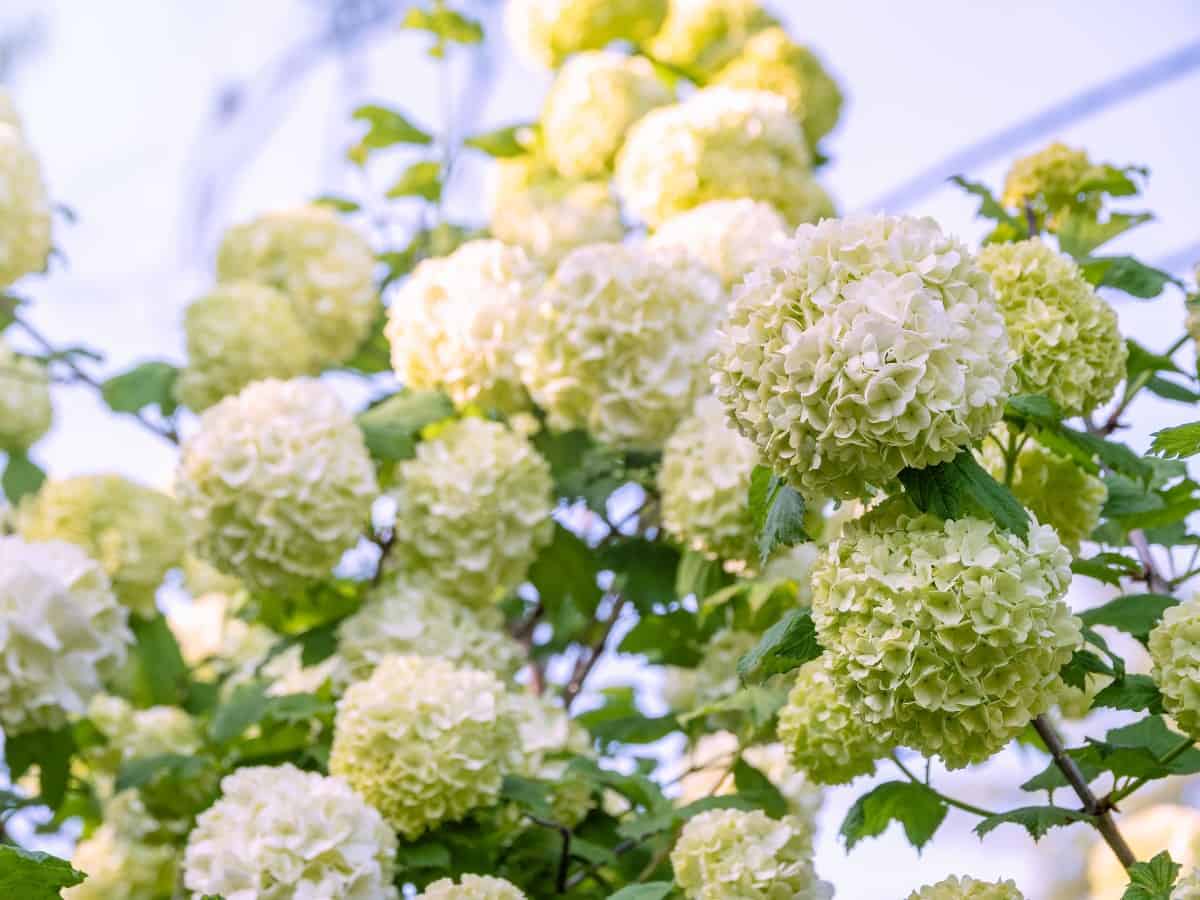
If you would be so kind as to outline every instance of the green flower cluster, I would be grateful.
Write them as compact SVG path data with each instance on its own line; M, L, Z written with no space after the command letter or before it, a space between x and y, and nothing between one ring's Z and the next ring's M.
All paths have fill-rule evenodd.
M7 452L23 452L38 441L50 429L53 414L48 374L45 366L33 359L18 355L0 338L0 450Z
M569 56L582 51L600 49L618 39L639 45L655 34L666 15L669 0L509 0L505 10L505 24L509 39L518 55L534 66L557 67Z

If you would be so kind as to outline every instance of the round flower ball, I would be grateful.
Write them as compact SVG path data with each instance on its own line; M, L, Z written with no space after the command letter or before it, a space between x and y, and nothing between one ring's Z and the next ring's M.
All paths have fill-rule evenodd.
M509 0L504 14L506 31L515 51L526 63L540 67L557 67L569 56L582 51L600 49L615 41L624 41L636 45L642 44L654 35L662 23L667 11L667 0Z
M651 109L672 102L672 93L659 78L648 60L613 51L592 51L573 56L557 74L544 103L541 120L542 140L549 160L560 174L567 178L606 177L629 128Z
M815 783L828 785L845 784L859 776L874 773L876 760L886 755L890 748L877 738L876 730L865 722L861 713L850 705L830 676L827 660L817 659L805 664L799 671L778 720L778 735L793 765Z
M182 708L162 705L137 710L126 699L106 694L101 694L92 698L87 710L87 718L105 740L107 745L92 758L115 773L120 764L138 758L170 754L190 755L199 750L202 742L198 725L195 719Z
M0 537L0 724L9 737L33 730L57 728L85 713L88 703L123 665L133 638L127 624L127 610L118 603L103 569L76 545L60 541L30 543L18 537Z
M840 88L814 52L792 41L784 28L772 27L759 32L748 40L740 53L716 74L713 83L734 88L769 91L784 96L794 116L799 117L810 147L815 147L822 137L831 132L839 120L843 99Z
M833 215L832 203L811 175L811 157L802 127L782 96L764 91L716 87L701 89L682 102L650 111L633 126L616 160L616 187L631 212L655 228L671 217L709 201L747 197L771 204L793 225Z
M1187 734L1200 737L1200 597L1195 597L1165 611L1159 624L1150 632L1148 645L1153 663L1153 677L1163 695L1166 710Z
M488 607L522 582L541 548L548 544L552 536L553 486L549 465L526 438L493 421L472 417L445 424L436 435L419 443L414 457L397 465L395 486L390 493L396 504L396 534L387 558L387 566L471 607Z
M268 591L284 590L327 575L343 553L355 544L367 521L377 490L374 471L360 431L330 387L311 379L267 380L253 383L238 394L223 400L202 415L198 432L183 444L176 493L188 526L194 552L253 587Z
M713 360L713 382L737 429L755 443L764 461L806 495L846 499L863 497L888 484L906 467L921 468L951 460L961 448L980 440L1000 418L1012 385L1011 356L1002 316L994 303L987 277L960 242L946 236L931 218L858 215L800 227L787 245L746 280L736 294Z
M222 779L220 800L199 815L188 839L184 861L184 886L196 894L276 900L304 897L353 900L370 897L386 900L400 896L392 883L397 840L380 815L340 779L302 771L292 765L243 767Z
M967 876L951 876L932 885L927 885L910 894L906 900L1024 900L1024 896L1017 888L1013 881L983 882Z
M542 780L551 783L549 802L556 822L571 827L580 823L594 806L592 788L588 781L570 771L567 757L588 755L591 748L591 738L587 731L571 719L564 707L551 702L548 698L527 693L514 693L509 698L509 711L516 723L520 748L520 773L530 778Z
M417 900L525 900L526 895L512 883L500 878L467 874L462 876L457 884L450 878L441 879L428 885L423 893L417 895Z
M411 389L443 389L458 407L473 406L509 413L527 408L528 402L514 359L523 338L519 321L544 282L544 271L520 248L491 239L465 243L448 256L422 261L404 283L389 308L389 319L385 330L396 375Z
M1180 864L1185 872L1200 863L1200 811L1187 806L1169 803L1160 803L1121 818L1119 828L1136 859L1146 862L1162 851L1168 852L1174 862ZM1107 844L1098 837L1087 854L1087 872L1088 900L1122 900L1129 883L1128 873Z
M1000 530L993 522L968 517L944 521L928 514L914 514L905 498L895 498L848 526L843 537L831 544L814 568L812 613L820 645L825 648L835 685L864 724L887 744L909 747L929 756L940 755L951 770L989 758L1056 701L1061 683L1058 673L1081 643L1081 624L1063 600L1071 579L1070 556L1051 527L1029 521L1027 539Z
M28 274L45 271L51 249L51 212L40 164L19 128L11 124L0 123L0 289L6 288Z
M374 281L375 256L365 238L327 207L314 205L268 214L228 230L219 247L216 270L221 281L255 280L275 288L287 296L301 325L310 334L312 348L320 366L340 364L350 358L366 338L379 312L379 301Z
M1074 261L1035 238L1014 243L995 243L982 248L978 264L988 273L1016 355L1015 369L1020 393L1044 395L1055 402L1068 416L1085 415L1110 400L1117 386L1125 378L1127 347L1121 335L1116 314L1087 281Z
M102 824L88 837L78 843L71 857L72 866L86 874L86 880L76 886L65 889L61 895L66 900L151 900L173 896L177 881L179 862L178 849L169 844L152 844L122 836L111 824Z
M175 393L181 403L195 411L203 411L225 397L237 393L252 382L269 378L286 379L319 371L320 366L311 337L298 318L292 303L284 294L266 285L243 281L221 284L188 306L184 320L188 361L175 386Z
M29 541L63 540L79 545L106 570L118 599L138 615L151 618L156 612L155 595L167 572L182 561L186 544L183 519L179 506L171 496L114 474L81 476L46 482L37 493L20 503L16 524L21 535Z
M685 824L670 856L677 884L689 900L727 900L731 897L758 900L786 897L790 900L827 900L833 896L832 886L816 877L811 858L811 839L805 827L789 816L775 821L759 810L716 809L700 813Z
M748 198L708 202L666 220L655 232L650 241L653 246L687 250L717 274L726 290L731 290L751 271L766 260L776 249L784 246L791 230L773 206Z
M704 387L705 361L711 349L716 322L725 305L718 277L685 253L634 245L602 244L582 248L565 257L548 282L526 327L526 350L521 359L524 380L534 399L546 412L550 427L562 430L585 427L596 439L625 450L659 448L689 410Z
M338 703L329 765L331 773L344 779L408 841L443 823L461 820L476 808L490 806L498 800L504 775L516 770L518 739L502 683L492 674L455 666L445 660L416 656L387 657L369 678L350 686Z
M1077 212L1094 215L1099 212L1103 197L1097 191L1081 191L1079 187L1094 166L1085 151L1056 141L1040 150L1016 160L1006 175L1001 201L1006 207L1020 211L1031 208L1039 221L1049 221L1053 226L1063 212Z
M52 409L49 379L45 366L33 359L18 355L0 338L0 450L7 452L23 452L45 435L52 423Z
M670 0L668 15L661 29L650 44L650 53L654 59L703 75L713 73L736 56L754 34L779 23L757 0Z

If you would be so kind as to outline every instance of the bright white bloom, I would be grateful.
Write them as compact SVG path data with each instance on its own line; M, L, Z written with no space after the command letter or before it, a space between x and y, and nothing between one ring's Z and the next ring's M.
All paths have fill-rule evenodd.
M354 545L368 520L370 505L377 493L374 471L360 432L332 388L307 378L284 381L271 379L255 383L204 412L198 432L183 445L176 492L188 523L194 551L222 569L261 589L284 589L327 574L345 551Z
M689 900L783 900L827 900L833 896L832 886L818 879L814 871L811 856L811 837L803 823L792 817L774 821L761 811L719 809L700 813L686 823L670 856L677 883Z
M694 710L723 699L737 690L740 685L736 666L739 659L757 644L758 636L750 632L725 629L713 634L704 649L704 657L695 668L667 666L664 684L664 697L672 709L680 711Z
M1121 816L1119 829L1137 860L1147 861L1162 851L1168 851L1173 861L1181 865L1184 873L1200 863L1200 811L1186 806L1165 803L1149 807L1134 814ZM1087 864L1088 900L1121 900L1129 883L1128 874L1107 843L1098 837L1088 853ZM1184 900L1173 895L1171 900Z
M505 12L505 24L508 38L517 54L530 65L545 67L557 67L571 54L604 47L614 41L621 40L640 45L655 34L666 14L667 0L508 0Z
M318 692L328 683L337 691L350 681L344 660L336 653L314 664L304 665L302 647L294 645L275 655L261 668L261 675L272 681L267 693L272 696L281 696L300 693L309 694Z
M1150 633L1148 646L1154 666L1152 674L1163 695L1166 709L1186 734L1200 737L1200 597L1194 597L1165 611L1160 622Z
M1013 881L985 882L968 877L951 876L935 884L925 886L910 894L906 900L1024 900L1024 896L1017 888Z
M583 778L567 776L567 760L551 758L563 754L587 755L591 748L591 739L586 730L571 719L565 709L546 698L522 692L509 695L509 710L517 725L521 757L520 770L523 775L552 783L550 801L556 822L572 827L582 821L594 804L591 787Z
M1003 320L991 296L988 279L961 243L946 236L932 219L860 215L799 228L787 247L747 278L736 295L713 366L716 389L739 430L755 443L766 462L808 495L853 498L890 483L904 467L921 468L952 459L962 448L982 438L999 419L1012 386L1011 357Z
M399 896L392 883L397 840L380 815L339 779L302 771L289 764L242 768L221 780L222 797L198 817L185 851L184 885L197 895L218 894L229 900L388 900Z
M651 240L653 246L677 248L688 251L720 276L725 289L732 289L752 270L785 244L790 232L784 220L771 205L748 198L711 201L668 219L656 230Z
M167 617L167 622L179 645L183 658L190 666L195 667L207 661L214 661L235 670L261 660L278 640L278 636L264 626L248 623L235 615L236 602L226 593L207 593L194 598L190 604L174 606Z
M63 892L64 900L161 900L172 896L176 886L180 855L177 848L169 844L150 844L123 836L110 824L106 823L77 845L71 857L71 865L88 876L84 882Z
M44 270L51 250L51 212L39 162L19 129L11 124L0 123L0 289L7 287L26 275Z
M577 249L561 262L545 289L526 332L527 350L521 361L526 385L537 402L546 410L551 426L558 429L585 427L600 440L620 448L660 447L703 390L705 360L711 348L716 320L722 311L724 297L717 277L684 253L632 245L603 244Z
M469 875L463 875L457 884L450 879L441 879L427 886L424 892L416 896L418 900L525 900L526 895L515 886L506 880L489 876Z
M629 128L652 108L672 102L672 94L646 59L612 51L594 51L580 54L570 59L557 75L545 100L541 119L542 139L548 159L562 176L569 178L603 177L607 174Z
M4 340L0 338L0 451L25 451L37 441L50 429L52 421L52 407L48 374L45 367L34 359L16 355Z
M302 326L311 334L313 349L322 363L333 366L348 359L363 342L380 309L374 278L375 257L365 238L325 206L312 205L291 210L271 213L230 229L222 240L217 259L218 277L223 281L253 280L275 287L288 297Z
M777 20L756 0L670 0L670 9L665 23L650 45L650 52L654 58L702 75L714 72L740 52L748 39L761 30L777 24Z
M198 723L182 708L171 706L155 706L144 709L135 709L128 701L116 696L102 694L92 698L87 710L87 718L107 741L104 763L114 771L122 763L137 758L168 754L191 755L202 746Z
M393 366L399 378L411 389L443 389L459 408L471 405L513 413L529 406L514 359L522 342L521 315L532 303L544 280L544 273L521 248L490 239L465 243L449 256L421 261L390 304L386 335L390 344Z
M496 803L504 775L515 770L518 738L502 683L489 673L454 666L445 660L416 656L386 657L370 678L350 686L338 704L330 763L330 772L344 779L371 804L409 841L442 823L461 820L476 808Z

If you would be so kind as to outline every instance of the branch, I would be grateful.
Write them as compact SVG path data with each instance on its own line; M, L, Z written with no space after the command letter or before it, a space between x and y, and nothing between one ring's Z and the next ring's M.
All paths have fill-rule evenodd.
M599 640L584 651L577 662L573 673L564 691L564 704L568 710L581 691L587 678L604 652L607 642L618 619L627 601L625 597L618 597L614 602L612 610L603 624L602 632Z
M568 873L570 857L571 835L571 830L564 825L527 814L528 818L537 825L559 832L562 838L561 851L556 874L555 885L556 893L563 894L572 886L568 884Z
M937 791L931 784L920 779L906 767L894 751L891 756L892 761L911 782L922 785L928 789L947 805L984 818L989 818L997 814L980 807L961 801Z
M1134 529L1129 532L1129 539L1145 569L1144 578L1151 591L1155 593L1168 594L1172 593L1172 585L1158 570L1145 534L1142 529Z
M1101 805L1111 809L1117 807L1115 805L1153 779L1142 777L1135 779L1125 787L1119 790L1114 790L1100 800ZM1193 746L1195 742L1189 737L1184 739L1157 761L1161 766L1173 761Z

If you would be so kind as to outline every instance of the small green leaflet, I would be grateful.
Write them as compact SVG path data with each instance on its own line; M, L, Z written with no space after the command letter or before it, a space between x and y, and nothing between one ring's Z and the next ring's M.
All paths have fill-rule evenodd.
M757 542L761 564L765 564L777 547L791 545L809 539L804 528L805 499L794 489L764 466L756 466L752 472L749 496L750 513L758 535Z
M758 684L775 675L790 671L819 656L822 650L816 639L815 628L809 608L793 609L767 630L756 646L738 661L737 672L744 683Z
M102 397L111 409L116 412L135 413L149 406L157 406L164 416L170 416L178 409L173 389L180 370L167 362L151 361L143 363L128 371L105 381L101 388Z
M116 791L141 787L160 775L175 776L184 781L194 777L206 768L207 762L200 757L169 753L132 759L122 764L118 772L114 786Z
M495 158L506 158L523 155L528 152L527 145L531 141L537 127L536 123L522 123L478 134L465 139L464 144Z
M936 793L924 785L906 781L885 782L857 799L845 817L840 832L849 851L864 837L873 837L883 833L892 821L900 822L910 843L919 850L930 840L946 816L948 809Z
M653 812L622 822L617 829L618 834L628 838L641 839L651 834L666 831L686 822L699 813L715 809L734 809L751 810L757 808L744 797L735 794L730 795L706 797L681 807L666 806Z
M1110 684L1097 693L1092 702L1092 707L1148 712L1152 714L1159 714L1163 712L1162 697L1156 684L1150 676L1137 674L1128 674L1123 678Z
M647 882L639 884L630 885L619 890L610 896L607 900L663 900L675 889L672 882Z
M976 213L976 217L994 220L998 223L992 233L985 238L985 243L1012 241L1024 238L1028 232L1028 225L1022 218L1013 215L1000 204L986 185L968 180L962 176L956 175L947 180L957 185L967 192L979 198L980 205Z
M1113 239L1154 218L1151 213L1112 213L1105 221L1098 221L1089 213L1066 210L1059 218L1056 230L1060 248L1064 252L1077 259L1085 258L1094 250Z
M550 785L544 781L536 780L513 774L504 775L501 791L501 797L513 802L523 810L539 818L554 821L555 815L549 797Z
M397 180L386 192L386 196L393 199L405 197L420 197L431 203L439 199L442 191L441 164L435 161L420 161L412 164L403 171Z
M1181 285L1178 279L1166 272L1144 264L1132 256L1124 255L1108 257L1087 257L1079 261L1081 269L1086 279L1097 287L1111 287L1139 299L1152 299L1160 295L1168 284Z
M46 479L45 472L24 453L13 451L8 453L0 481L3 493L13 507L24 497L37 491Z
M10 845L0 845L0 896L10 900L56 900L61 897L61 889L81 884L86 878L85 874L73 868L67 861L43 852L33 851Z
M734 783L737 793L762 810L770 817L778 819L788 814L789 808L788 802L769 778L742 758L738 758L733 768Z
M1090 817L1081 812L1054 806L1031 806L1020 808L985 818L975 826L974 832L982 838L1001 824L1016 824L1022 826L1036 842L1052 828L1066 826L1075 822L1084 821Z
M359 165L363 165L372 151L391 147L399 144L418 145L428 145L432 143L432 137L411 122L399 111L378 105L365 105L355 110L352 116L355 120L366 122L369 126L367 131L363 136L348 152L349 159Z
M358 202L348 198L331 194L324 194L315 198L312 202L317 205L326 206L337 212L345 214L355 213L361 208Z
M1130 882L1122 896L1122 900L1170 900L1181 866L1173 861L1168 851L1162 851L1148 862L1136 862L1129 870Z
M1144 567L1138 561L1115 552L1103 552L1086 559L1074 559L1070 565L1073 573L1087 576L1119 588L1121 577L1136 576L1142 573Z
M446 7L442 0L434 3L433 9L410 8L401 22L401 28L427 31L434 35L437 39L428 52L431 57L440 58L444 56L446 43L469 44L479 44L484 38L484 29L480 23Z
M1149 632L1157 625L1165 611L1179 602L1176 598L1164 594L1142 593L1120 596L1102 605L1085 611L1079 614L1084 624L1091 627L1108 626L1132 635L1144 643Z
M453 403L443 394L432 391L400 391L357 415L356 421L362 431L368 450L375 459L388 462L411 458L414 454L421 430L431 424L454 415Z
M1194 422L1183 425L1160 430L1153 434L1153 440L1150 451L1166 458L1183 458L1193 456L1200 452L1200 422Z
M39 782L39 801L56 810L66 797L71 758L76 749L73 733L69 726L55 730L42 729L20 733L7 738L5 744L6 761L11 779L15 782L34 765L38 766Z
M1028 536L1029 522L1028 513L1007 488L995 480L978 464L971 449L963 449L952 461L921 469L906 468L898 475L901 482L916 507L945 519L956 519L972 513L983 513L994 521L1001 528L1022 537Z

